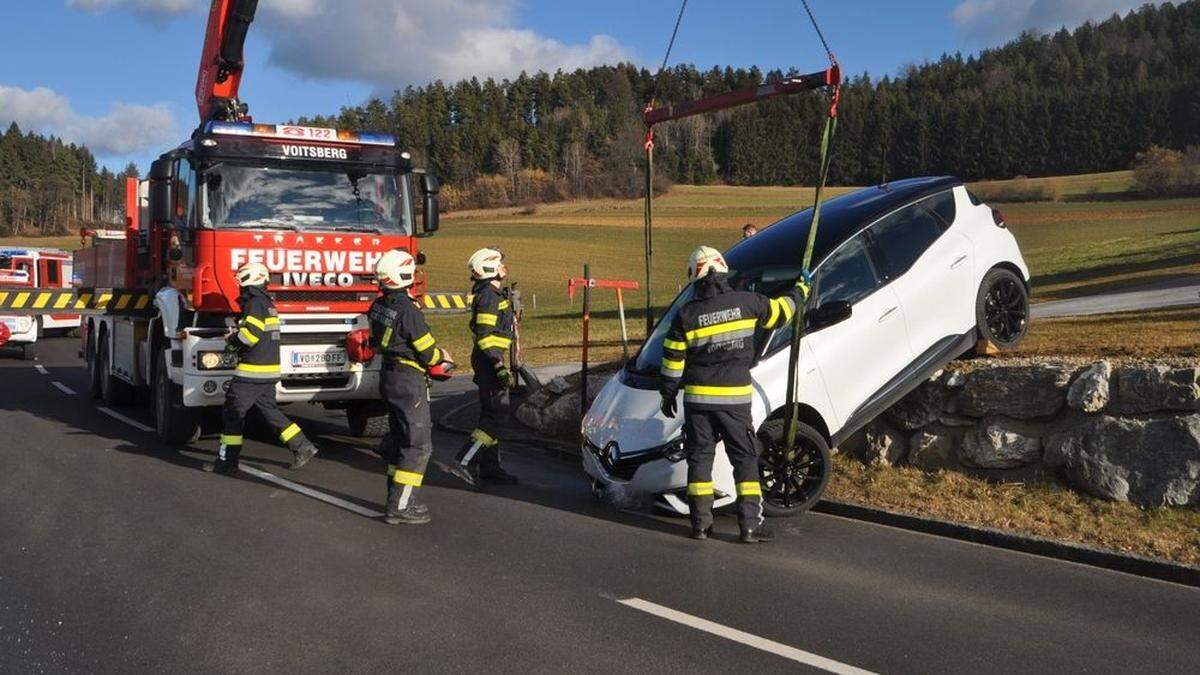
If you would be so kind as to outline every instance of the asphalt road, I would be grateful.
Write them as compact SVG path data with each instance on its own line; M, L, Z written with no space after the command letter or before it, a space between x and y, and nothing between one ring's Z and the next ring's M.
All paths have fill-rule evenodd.
M151 434L101 411L87 396L72 340L50 340L43 346L40 366L0 356L0 672L373 672L390 671L597 672L803 671L821 668L838 672L1065 672L1194 671L1200 658L1200 590L1072 564L818 514L782 522L782 540L758 546L735 545L732 518L719 518L717 541L690 542L681 519L615 512L593 503L578 467L531 452L513 452L511 463L526 483L481 494L458 489L434 469L424 493L435 521L426 527L390 527L358 512L379 511L384 489L381 467L364 442L341 435L339 417L312 406L287 407L325 450L300 472L288 472L283 448L250 440L246 460L266 471L349 503L350 511L260 479L215 477L198 469L216 445L210 436L183 450L162 447ZM461 439L439 434L438 455L452 455ZM135 424L149 424L145 410L115 410ZM455 402L460 383L437 400L439 408Z
M1034 319L1092 315L1121 312L1200 306L1200 286L1194 278L1178 278L1167 281L1141 286L1123 292L1100 294L1034 304L1031 308L1031 314Z

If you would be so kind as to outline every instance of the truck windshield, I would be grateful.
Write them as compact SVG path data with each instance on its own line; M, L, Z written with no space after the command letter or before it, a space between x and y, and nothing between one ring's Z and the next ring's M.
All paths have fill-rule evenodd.
M408 193L404 182L391 173L367 173L358 169L345 167L311 170L223 162L206 169L202 195L206 226L218 229L282 229L300 231L336 231L407 235L412 233Z

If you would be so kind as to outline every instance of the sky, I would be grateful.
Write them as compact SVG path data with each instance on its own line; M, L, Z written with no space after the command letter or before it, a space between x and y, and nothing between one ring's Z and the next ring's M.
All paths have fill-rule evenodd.
M510 77L524 71L569 69L625 61L654 69L660 64L680 3L676 0L262 0L246 46L247 63L241 93L256 121L271 122L336 111L406 86L471 77ZM198 122L193 92L209 2L205 0L0 0L0 22L6 37L0 44L0 126L15 121L23 128L88 145L103 163L116 171L132 160L145 170L152 158L182 141ZM1050 31L1104 18L1144 4L1135 0L809 0L831 46L847 74L895 75L908 65L936 59L944 53L972 53L1007 41L1025 30ZM708 67L721 65L820 70L827 60L798 0L690 0L670 62Z

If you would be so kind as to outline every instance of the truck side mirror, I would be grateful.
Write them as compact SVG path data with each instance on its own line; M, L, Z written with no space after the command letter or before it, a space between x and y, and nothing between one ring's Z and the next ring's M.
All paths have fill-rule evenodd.
M440 224L438 194L440 190L440 185L436 177L426 173L421 175L421 184L423 196L423 216L422 229L424 234L432 234L438 230Z
M172 178L174 160L164 158L152 162L149 178L149 196L151 221L159 223L171 223L174 215L173 176Z

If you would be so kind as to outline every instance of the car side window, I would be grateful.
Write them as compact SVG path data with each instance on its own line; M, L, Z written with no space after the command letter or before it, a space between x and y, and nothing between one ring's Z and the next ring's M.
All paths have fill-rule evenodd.
M954 194L952 190L948 190L937 194L922 201L921 204L936 215L941 222L943 230L948 229L954 222L956 215L956 207Z
M880 270L885 279L891 280L903 275L942 233L943 227L937 216L927 209L922 201L899 210L877 222L869 228L882 269Z
M864 236L859 235L846 243L821 265L815 277L815 296L819 304L840 300L853 304L871 293L878 288L880 279L869 256Z

